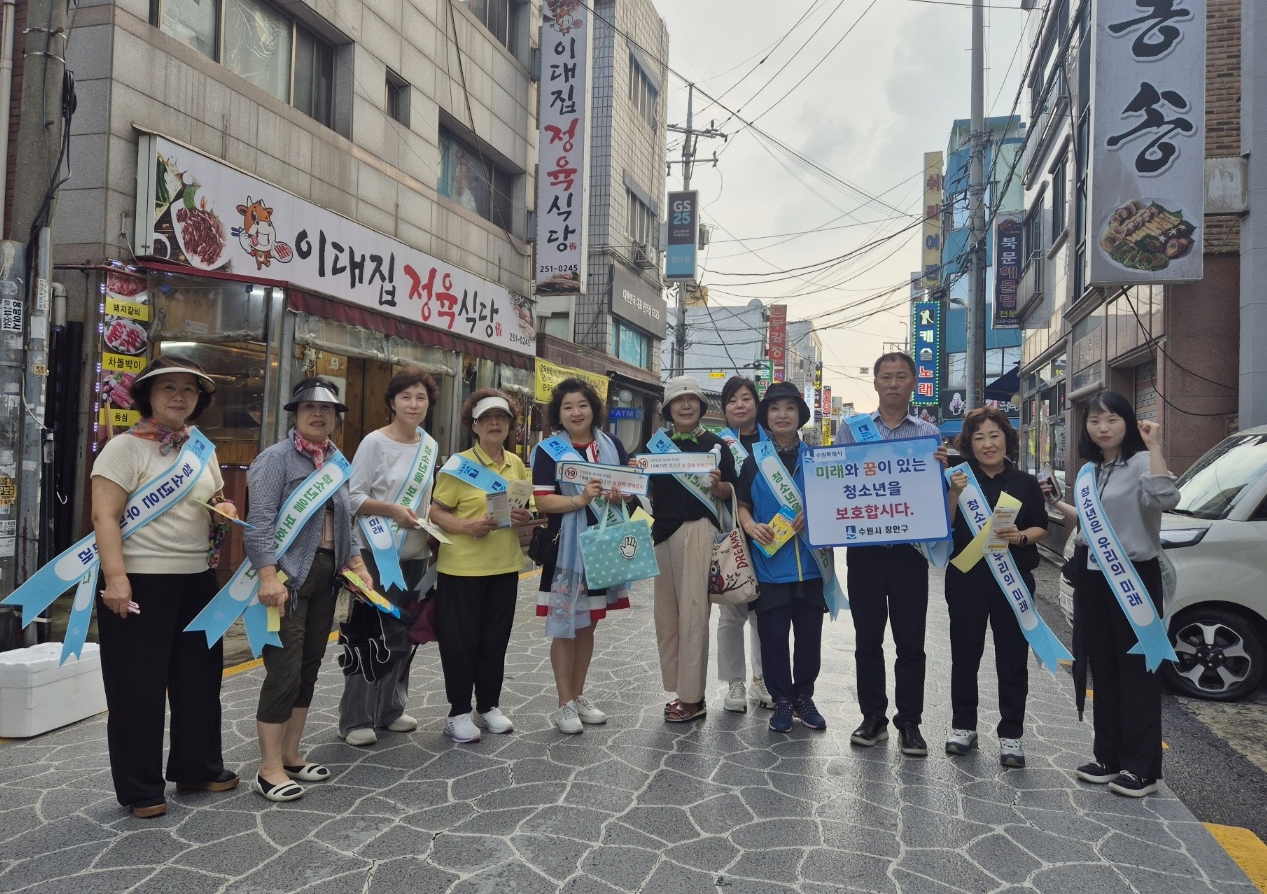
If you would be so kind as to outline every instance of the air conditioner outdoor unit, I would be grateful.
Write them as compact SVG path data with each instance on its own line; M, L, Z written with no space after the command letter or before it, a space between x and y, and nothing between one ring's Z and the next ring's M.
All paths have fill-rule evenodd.
M642 269L654 269L658 268L658 251L645 243L634 242L632 252L632 260L635 265Z

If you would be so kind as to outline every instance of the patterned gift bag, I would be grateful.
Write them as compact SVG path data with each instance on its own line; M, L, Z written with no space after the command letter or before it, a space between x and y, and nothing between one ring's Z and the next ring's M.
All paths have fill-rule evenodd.
M600 524L581 533L579 539L588 589L595 590L657 576L659 571L653 548L650 525L645 519L631 520L622 503L620 508L623 519L621 523L608 525L608 513L604 513Z

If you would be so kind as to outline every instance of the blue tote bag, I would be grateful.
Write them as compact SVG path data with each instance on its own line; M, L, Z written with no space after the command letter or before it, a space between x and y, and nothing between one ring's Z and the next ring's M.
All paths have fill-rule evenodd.
M653 548L650 524L645 519L631 520L621 504L622 523L608 524L609 513L604 513L599 525L590 528L580 534L578 538L584 564L587 587L592 591L624 583L656 577L659 571Z

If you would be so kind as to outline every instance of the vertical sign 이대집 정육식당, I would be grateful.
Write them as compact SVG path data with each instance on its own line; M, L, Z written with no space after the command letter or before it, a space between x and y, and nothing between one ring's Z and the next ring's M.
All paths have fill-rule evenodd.
M941 284L942 222L941 210L943 177L943 157L941 152L929 152L924 154L924 214L922 237L923 288L927 290L936 288Z
M542 61L539 94L537 254L534 282L538 294L579 294L585 285L585 223L587 117L589 112L589 36L591 29L589 9L578 0L548 0L543 4L540 47Z
M1206 0L1171 0L1145 3L1132 0L1099 0L1094 6L1092 64L1094 75L1090 144L1090 213L1087 222L1090 286L1198 281L1203 275L1204 160L1205 152L1205 69Z
M995 238L996 248L993 329L1015 329L1021 327L1017 294L1021 265L1021 246L1023 219L1020 213L998 214L995 219Z
M941 323L941 302L927 302L916 302L913 306L912 330L913 334L913 353L916 364L916 384L911 404L918 406L936 406L940 399Z

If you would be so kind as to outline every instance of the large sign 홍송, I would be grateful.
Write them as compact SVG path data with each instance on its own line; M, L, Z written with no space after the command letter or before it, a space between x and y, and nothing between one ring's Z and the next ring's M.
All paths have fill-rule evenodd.
M530 356L536 353L536 335L530 300L510 293L507 289L253 177L219 161L160 136L144 134L139 142L136 253L205 272L222 272L288 282L300 288L478 342Z
M1094 73L1089 179L1090 206L1088 224L1089 285L1184 282L1202 279L1205 192L1206 0L1168 0L1159 3L1140 0L1098 0L1093 6L1091 66Z
M806 482L806 521L808 541L815 547L874 545L945 540L951 535L942 467L934 455L941 442L935 436L859 443L840 446L812 448L805 453L802 463Z

